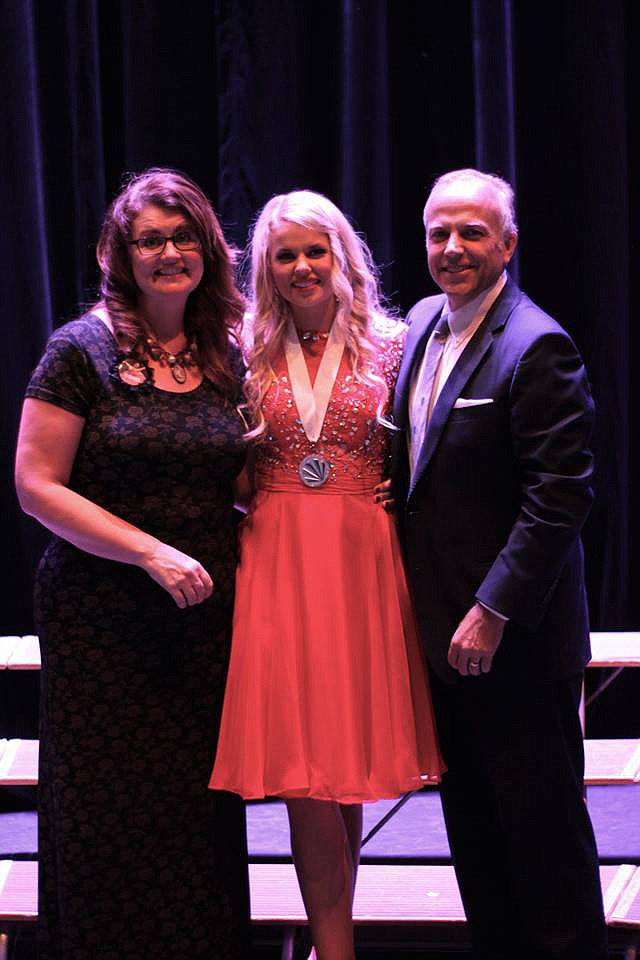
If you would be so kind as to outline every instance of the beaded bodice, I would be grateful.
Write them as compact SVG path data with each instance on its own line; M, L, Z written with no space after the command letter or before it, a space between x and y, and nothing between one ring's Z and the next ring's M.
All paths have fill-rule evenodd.
M354 481L365 487L371 487L387 474L391 430L377 421L378 400L375 388L356 378L352 372L346 354L342 359L330 399L320 437L314 443L307 438L298 414L285 358L283 354L274 366L274 380L263 401L263 410L267 425L265 437L257 446L256 453L258 487L289 480L304 489L298 478L298 469L301 461L310 454L320 455L332 465L325 492L336 491L344 484ZM389 412L402 354L405 327L394 322L390 335L373 337L376 350L376 373L385 380L389 390Z

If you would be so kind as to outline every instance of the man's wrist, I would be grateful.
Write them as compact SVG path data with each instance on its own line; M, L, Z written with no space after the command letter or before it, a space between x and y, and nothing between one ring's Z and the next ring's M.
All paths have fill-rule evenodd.
M476 600L476 603L484 610L492 614L497 618L503 623L508 622L509 618L495 609L482 602L483 601Z

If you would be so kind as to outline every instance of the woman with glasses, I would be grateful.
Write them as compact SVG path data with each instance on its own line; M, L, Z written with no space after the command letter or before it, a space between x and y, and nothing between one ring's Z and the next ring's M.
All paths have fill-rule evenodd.
M217 725L227 668L236 553L232 514L234 481L245 461L244 425L238 410L242 364L234 335L244 307L233 278L233 258L208 199L192 181L173 170L153 169L132 179L110 207L98 243L102 300L84 316L55 331L27 389L17 452L17 485L22 507L54 533L37 573L35 608L42 653L39 884L40 960L156 959L166 953L185 960L244 957L248 925L246 856L243 813L238 798L211 793L206 787L213 759L211 724Z

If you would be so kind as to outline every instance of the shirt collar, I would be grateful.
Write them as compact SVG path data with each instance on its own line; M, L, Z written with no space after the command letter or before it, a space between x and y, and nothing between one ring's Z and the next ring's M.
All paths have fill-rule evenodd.
M481 292L478 296L468 303L454 311L448 311L448 303L444 306L443 316L447 316L450 329L454 338L460 338L473 324L476 328L484 318L502 290L507 280L507 274L504 270L496 282L489 288Z

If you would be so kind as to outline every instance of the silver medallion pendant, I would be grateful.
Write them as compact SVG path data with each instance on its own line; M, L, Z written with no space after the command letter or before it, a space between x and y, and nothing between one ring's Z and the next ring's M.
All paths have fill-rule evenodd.
M306 486L313 488L323 486L327 481L329 477L331 468L331 464L321 457L312 454L305 457L300 463L298 472L301 480Z

